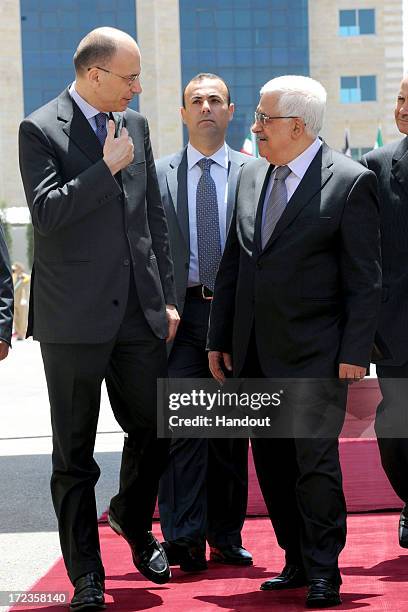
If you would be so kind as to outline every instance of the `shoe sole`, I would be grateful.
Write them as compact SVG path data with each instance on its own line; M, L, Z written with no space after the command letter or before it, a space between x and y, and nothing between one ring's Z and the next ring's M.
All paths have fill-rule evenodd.
M136 562L132 552L132 559L135 566L138 570L145 578L154 583L159 584L164 584L168 582L172 577L170 568L166 569L161 573L158 573L151 575L146 576L143 571L141 571ZM122 529L112 516L108 512L108 523L114 532L118 535L122 537L129 543L129 541L126 537ZM155 537L157 548L167 561L166 554L162 546L159 541Z
M253 564L253 560L238 560L236 561L228 560L220 556L210 553L210 561L227 565L242 566L252 566Z
M87 603L89 604L84 604L77 606L72 607L70 604L69 609L73 611L90 610L103 610L107 608L106 604L91 604Z
M306 607L315 609L318 608L330 608L336 606L341 605L342 601L340 598L337 600L333 600L329 602L321 600L315 600L310 602L306 600Z
M307 582L288 586L279 586L265 587L261 585L260 590L266 591L287 590L294 589L303 588L307 586Z

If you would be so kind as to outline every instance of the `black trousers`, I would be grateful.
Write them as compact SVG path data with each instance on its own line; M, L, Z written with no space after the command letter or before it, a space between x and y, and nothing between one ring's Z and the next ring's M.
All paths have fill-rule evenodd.
M306 394L303 388L301 405L286 405L291 412L293 437L266 438L250 438L255 466L260 486L279 545L285 550L286 562L304 567L308 579L325 578L340 583L341 579L338 567L338 557L345 544L346 534L346 509L338 450L338 438L344 421L347 392L347 387L336 380L326 383L311 383ZM325 400L327 396L327 406L335 407L328 410L328 416L332 421L328 430L331 437L301 437L296 434L298 427L296 420L309 419L310 424L318 421L320 428L325 420ZM257 351L253 333L242 377L264 378ZM296 392L294 398L287 401L296 402ZM321 414L314 414L317 408Z
M408 503L408 371L408 362L400 366L376 366L377 374L382 395L382 400L377 409L375 428L381 457L382 466L395 492L404 502Z
M168 541L198 545L204 549L206 538L211 546L241 545L241 531L246 514L248 482L247 464L248 458L248 439L173 439L170 448L170 461L160 481L159 494L159 504L161 525L164 537ZM205 349L210 307L210 302L194 297L186 300L182 318L169 359L169 376L173 378L207 378L211 376L208 366L208 357Z
M134 285L132 281L125 318L117 336L109 342L101 344L62 344L42 343L41 347L50 401L53 439L51 491L58 522L61 547L69 578L73 582L83 574L94 571L105 577L100 552L94 488L101 472L93 456L100 405L101 383L105 379L112 408L116 419L128 436L125 440L122 458L119 493L112 499L111 506L118 520L133 540L142 543L151 525L159 479L168 459L168 441L156 438L156 378L167 375L167 358L164 340L158 339L150 329L142 313Z

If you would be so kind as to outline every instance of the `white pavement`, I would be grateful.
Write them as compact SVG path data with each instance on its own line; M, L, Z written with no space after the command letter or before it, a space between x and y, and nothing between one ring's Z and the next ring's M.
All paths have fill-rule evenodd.
M0 440L0 591L25 590L35 583L60 556L60 552L55 518L50 498L49 483L51 460L51 429L47 391L39 344L30 340L15 343L6 360L0 363L0 413L1 417ZM104 388L103 393L96 445L96 459L101 467L102 475L97 487L98 510L103 511L117 488L121 449L123 442L123 434L114 418ZM0 612L8 609L0 606Z

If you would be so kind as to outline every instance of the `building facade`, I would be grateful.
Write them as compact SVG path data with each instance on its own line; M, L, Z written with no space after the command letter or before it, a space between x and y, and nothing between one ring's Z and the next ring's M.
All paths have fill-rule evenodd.
M137 38L142 52L142 95L132 104L149 118L154 154L158 157L179 149L186 140L179 112L183 85L198 72L216 72L228 82L236 111L227 136L230 145L239 150L250 129L261 86L270 79L281 74L298 74L309 75L321 81L328 91L328 108L323 136L332 147L343 149L346 129L349 134L349 143L355 157L373 147L380 125L384 144L398 137L393 118L393 106L403 70L403 0L252 0L79 0L1 0L0 6L0 200L10 208L9 217L14 224L27 220L27 213L15 209L26 206L18 169L17 136L19 121L34 109L55 96L74 79L72 56L79 40L94 27L109 25L122 29Z

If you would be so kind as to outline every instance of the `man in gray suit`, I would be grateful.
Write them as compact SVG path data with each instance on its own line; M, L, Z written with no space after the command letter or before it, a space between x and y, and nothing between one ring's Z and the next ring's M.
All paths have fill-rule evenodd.
M140 91L140 51L131 36L112 28L98 28L82 39L74 56L76 81L56 98L25 119L20 126L20 164L25 191L33 222L35 249L29 330L40 342L50 399L54 446L51 489L58 522L62 550L68 574L75 588L71 609L104 609L104 570L100 554L94 488L100 473L93 454L100 403L101 382L105 379L114 415L127 436L123 450L119 492L110 502L109 525L129 542L135 567L155 583L165 583L171 576L164 551L150 532L159 479L168 457L168 442L156 438L156 379L167 375L166 341L174 337L178 320L166 220L159 192L146 119L126 106Z
M210 376L205 347L214 280L232 216L237 179L241 166L250 158L229 148L225 141L225 134L234 109L226 83L215 74L201 73L194 77L184 89L181 115L189 134L189 143L184 149L157 162L157 170L160 189L167 216L179 309L182 314L181 323L169 356L169 375L174 378L205 378ZM164 545L170 563L179 564L183 571L200 571L206 569L205 544L207 538L211 548L210 560L233 565L252 565L252 556L242 546L241 531L245 516L247 501L247 462L248 444L246 439L173 439L171 446L171 460L161 479L159 494L159 503L162 529L166 541Z
M8 252L5 239L3 228L0 222L0 361L6 358L8 354L11 341L13 318L13 287L12 276Z

